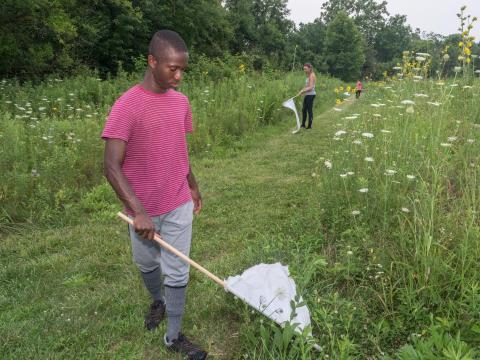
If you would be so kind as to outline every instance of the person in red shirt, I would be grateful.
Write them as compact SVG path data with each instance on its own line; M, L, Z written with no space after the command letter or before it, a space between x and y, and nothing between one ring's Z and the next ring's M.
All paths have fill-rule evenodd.
M161 30L154 35L149 45L148 64L143 80L125 92L113 105L102 134L105 141L104 174L134 222L129 228L133 257L153 301L145 320L147 330L154 330L167 315L167 330L163 340L168 349L181 353L189 359L204 360L208 354L198 346L189 341L180 330L184 311L189 273L189 267L176 256L161 248L153 239L155 232L159 233L165 241L188 256L191 243L193 212L198 214L202 207L202 200L197 183L189 164L186 134L192 131L192 115L188 98L174 89L179 85L188 62L188 52L185 42L175 31Z
M356 87L356 98L357 100L360 96L363 88L363 86L360 80L357 80Z

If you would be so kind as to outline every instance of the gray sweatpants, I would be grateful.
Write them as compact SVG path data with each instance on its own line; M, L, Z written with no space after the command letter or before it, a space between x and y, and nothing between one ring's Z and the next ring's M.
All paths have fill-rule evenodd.
M129 231L131 240L133 256L135 262L141 272L145 273L153 271L159 266L164 277L164 285L172 287L181 287L187 285L189 277L189 265L184 262L175 255L160 247L155 241L151 241L139 236L135 231L134 227L129 224ZM193 202L189 201L168 213L151 218L160 237L165 241L184 254L188 256L190 251L192 231L193 209Z

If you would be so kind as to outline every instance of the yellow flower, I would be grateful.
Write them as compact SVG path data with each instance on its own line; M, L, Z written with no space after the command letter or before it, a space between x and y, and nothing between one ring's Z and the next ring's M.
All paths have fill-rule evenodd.
M466 60L466 61L468 65L471 61L471 59L469 56Z
M470 55L471 54L471 50L467 47L465 49L464 47L464 52L466 55Z
M343 91L344 90L343 86L340 86L339 89L339 91Z
M336 105L340 105L342 102L342 100L337 98L336 101Z
M340 91L338 88L335 88L334 90L337 95Z
M243 73L244 71L245 73L245 69L246 67L243 63L239 65L239 71Z
M472 42L469 41L467 44L467 47L471 48L472 46Z
M464 45L464 44L461 40L458 44L459 47L463 47Z
M351 88L350 86L347 86L346 91L349 92L350 92Z

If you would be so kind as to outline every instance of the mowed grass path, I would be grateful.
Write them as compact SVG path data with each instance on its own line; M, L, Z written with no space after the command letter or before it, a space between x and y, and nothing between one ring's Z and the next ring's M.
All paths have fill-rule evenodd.
M113 217L110 221L100 221L93 217L82 219L82 225L54 230L26 230L14 235L3 235L0 240L0 359L56 358L117 359L177 359L163 349L164 324L156 332L146 332L143 327L143 317L150 301L131 257L131 252L125 224ZM285 119L280 125L260 129L258 133L246 137L229 149L214 149L200 157L190 159L203 196L204 209L194 222L194 233L191 257L221 278L238 274L250 266L262 262L281 262L289 265L293 276L306 270L294 261L310 250L297 247L298 239L322 241L321 228L318 217L321 206L312 173L323 164L319 160L326 146L326 137L331 136L337 112L317 110L313 129L292 136L293 114L285 109ZM259 315L252 315L245 306L196 270L192 269L183 329L207 348L213 358L230 359L241 358L245 332L250 330ZM332 106L324 103L323 110Z

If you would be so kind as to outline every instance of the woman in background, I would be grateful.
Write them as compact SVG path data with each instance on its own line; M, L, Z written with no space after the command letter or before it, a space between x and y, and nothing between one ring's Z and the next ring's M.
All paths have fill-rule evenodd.
M309 63L304 63L303 69L306 75L305 87L299 92L297 96L302 94L306 95L304 97L302 112L302 123L301 127L305 128L306 118L308 113L309 120L308 124L307 129L312 129L313 113L313 102L316 95L315 89L316 77L315 73L313 71L313 66Z

